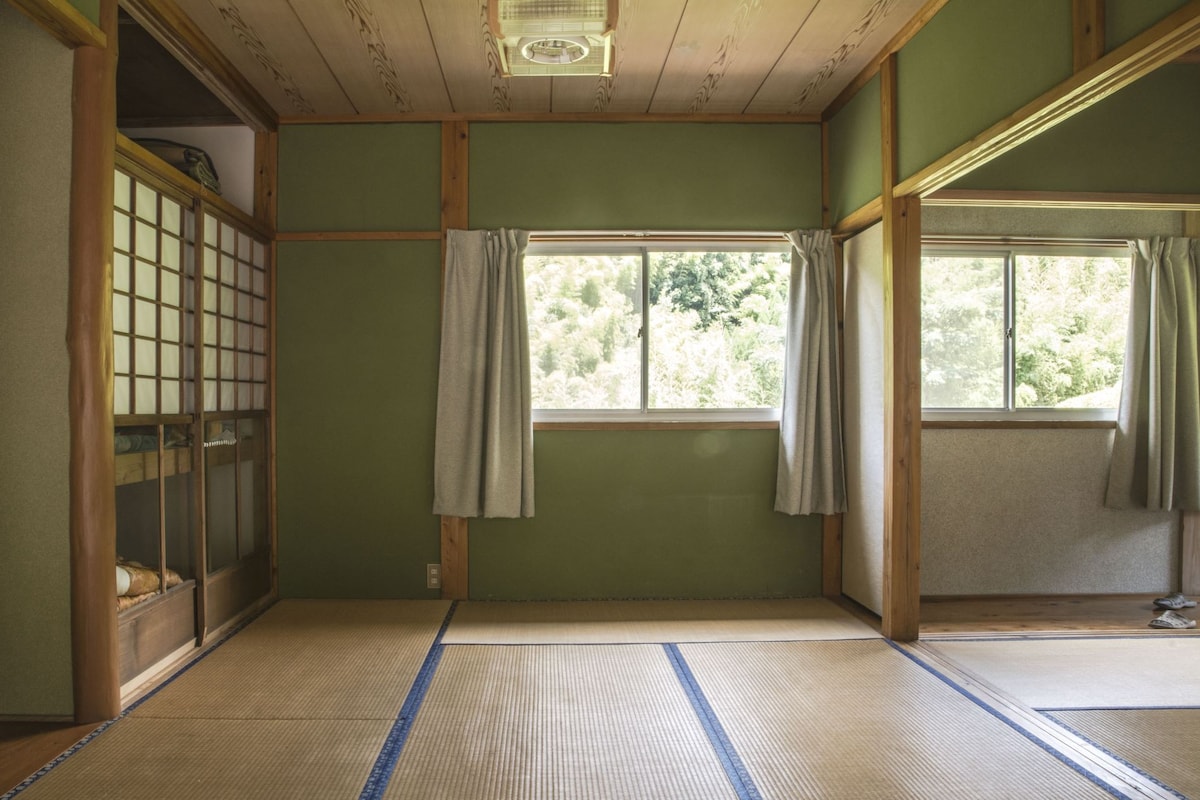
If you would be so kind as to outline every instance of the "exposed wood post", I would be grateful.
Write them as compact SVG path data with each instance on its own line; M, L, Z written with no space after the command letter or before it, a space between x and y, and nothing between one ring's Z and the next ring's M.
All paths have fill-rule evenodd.
M1105 47L1105 0L1072 0L1073 30L1073 67L1075 72L1079 72L1092 64L1103 56Z
M113 206L116 117L115 83L116 65L117 0L102 0L100 7L101 30L108 36L108 47L80 46L74 52L67 348L69 357L71 639L74 709L75 721L82 724L110 719L120 713L117 633L115 561L116 557L112 297Z
M1200 511L1183 511L1182 515L1181 534L1181 592L1190 595L1200 594ZM1200 211L1184 211L1184 236L1200 238Z
M465 229L468 225L468 175L469 127L467 122L462 120L442 123L442 196L441 219L443 286L446 254L446 230L451 229ZM469 599L468 553L468 521L464 518L442 516L440 528L442 582L441 597L445 599Z
M881 67L883 136L884 314L884 423L885 439L883 605L883 635L895 640L912 641L919 637L920 479L921 462L920 299L920 197L913 195L896 196L897 171L896 58L893 54Z

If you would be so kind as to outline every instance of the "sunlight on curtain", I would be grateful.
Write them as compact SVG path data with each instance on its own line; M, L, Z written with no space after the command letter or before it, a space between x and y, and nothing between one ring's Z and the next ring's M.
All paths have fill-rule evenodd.
M786 235L793 246L786 339L783 399L780 422L780 440L775 510L790 514L832 514L846 511L844 467L838 375L834 251L830 230L814 231L795 231Z
M1129 241L1133 256L1129 326L1121 400L1105 505L1116 508L1130 508L1200 510L1200 362L1198 356L1197 264L1200 259L1200 239L1157 237L1147 240Z
M527 317L522 259L528 242L528 232L510 229L491 231L448 230L436 422L433 513L446 516L469 517L532 517L534 512L532 426Z

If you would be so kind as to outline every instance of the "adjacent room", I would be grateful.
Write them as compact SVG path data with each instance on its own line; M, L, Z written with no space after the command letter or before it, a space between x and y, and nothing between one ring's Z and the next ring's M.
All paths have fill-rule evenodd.
M1197 269L1200 252L1200 0L398 0L11 0L0 4L0 180L9 198L2 216L0 548L0 797L727 798L1200 797L1191 746L1200 732L1200 346Z

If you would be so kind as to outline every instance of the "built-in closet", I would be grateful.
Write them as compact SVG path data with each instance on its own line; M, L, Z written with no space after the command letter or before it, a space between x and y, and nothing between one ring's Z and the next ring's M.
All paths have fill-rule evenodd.
M269 596L272 584L272 541L269 506L268 442L270 419L270 234L258 222L123 136L118 136L114 199L113 308L118 610L119 676L125 695L155 666L180 657Z

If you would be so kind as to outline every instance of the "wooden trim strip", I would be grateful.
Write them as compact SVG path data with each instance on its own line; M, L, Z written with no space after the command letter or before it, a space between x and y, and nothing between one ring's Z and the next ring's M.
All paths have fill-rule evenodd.
M288 241L400 241L423 240L438 240L442 238L442 231L296 231L294 232L277 232L275 237L277 241L283 242Z
M1131 40L928 166L900 182L895 188L898 195L927 195L1106 97L1200 44L1200 0L1192 1Z
M883 216L883 199L881 195L870 201L835 224L832 229L833 234L836 239L843 239L851 237L879 222Z
M1082 193L1039 191L983 190L967 190L939 189L923 198L924 205L953 206L1114 209L1193 210L1200 209L1200 194L1132 193Z
M850 102L857 93L880 71L882 63L891 55L900 51L941 9L950 0L929 0L913 17L880 51L821 113L822 120L828 121Z
M260 221L167 163L126 136L117 132L116 139L117 164L144 177L157 188L179 199L198 199L214 210L226 215L233 221L266 240L273 238L274 232Z
M257 131L274 131L278 129L279 118L277 113L249 82L200 29L170 0L122 0L122 7L220 100L247 125Z
M1183 511L1181 522L1181 562L1180 577L1181 591L1190 595L1200 594L1200 511ZM1184 214L1183 234L1187 237L1200 238L1200 211L1193 210Z
M699 123L790 124L819 124L822 116L814 114L661 113L655 114L644 114L617 112L492 112L470 113L455 112L439 113L410 112L351 115L286 115L279 118L279 125L406 123L501 122L597 122L620 123L660 122Z
M9 0L10 4L20 11L66 46L73 48L83 46L106 48L108 36L66 0Z
M951 429L979 429L1002 430L1031 429L1115 429L1117 422L1110 420L1062 420L1041 419L1037 420L924 420L921 424L922 430Z
M1105 47L1105 0L1072 0L1073 32L1073 70L1079 72L1097 61L1103 56Z
M83 45L74 50L67 345L69 360L70 499L69 504L72 669L75 722L83 724L110 719L120 713L120 694L115 565L116 553L112 295L113 277L113 221L116 48ZM101 0L101 29L115 36L117 21L117 0Z

